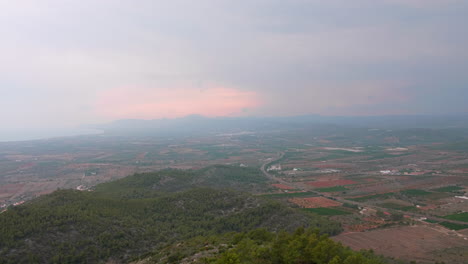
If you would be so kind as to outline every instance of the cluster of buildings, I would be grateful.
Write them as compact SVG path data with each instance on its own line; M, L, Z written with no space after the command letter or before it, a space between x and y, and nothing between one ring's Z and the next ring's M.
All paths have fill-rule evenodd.
M274 164L276 165L272 165L267 168L267 171L281 171L282 169L281 164Z

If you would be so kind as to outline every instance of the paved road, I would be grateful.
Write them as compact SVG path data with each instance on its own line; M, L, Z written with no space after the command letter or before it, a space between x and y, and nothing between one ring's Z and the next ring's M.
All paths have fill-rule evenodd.
M439 217L417 213L412 212L402 211L394 209L383 208L375 205L370 205L366 203L353 201L344 199L339 197L330 196L329 194L314 191L317 195L343 203L346 203L356 205L360 207L365 207L370 208L381 211L386 211L392 213L398 213L418 218L422 218L424 217L431 220L442 222L446 222L465 225L468 223L461 221L452 220ZM279 153L277 158L266 161L261 167L261 171L266 177L275 182L286 185L305 191L311 191L310 189L306 189L304 185L297 183L285 181L285 180L275 175L268 172L266 166L275 162L279 160L284 157L284 152Z

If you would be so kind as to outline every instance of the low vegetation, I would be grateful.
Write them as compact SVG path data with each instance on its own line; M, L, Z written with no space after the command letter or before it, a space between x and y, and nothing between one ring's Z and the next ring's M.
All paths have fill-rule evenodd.
M264 229L259 229L248 232L230 234L220 237L211 237L207 238L203 237L168 247L161 251L157 251L139 263L145 264L156 263L188 263L221 264L255 264L259 263L266 264L282 263L313 264L378 264L387 263L384 259L368 251L355 252L330 239L325 235L320 235L316 230L299 228L293 233L282 232L276 233L271 233Z
M454 214L445 216L444 218L447 219L459 221L468 222L468 212L464 212L462 213Z
M348 189L343 186L333 186L335 187L321 188L315 189L316 191L321 192L340 192L345 191Z
M429 195L432 193L424 190L414 189L409 189L407 190L401 191L402 194L409 196L420 196Z
M319 215L329 216L340 215L347 215L352 213L346 211L334 208L330 208L322 207L320 208L308 208L302 209L310 212L315 213Z
M449 229L454 230L458 230L467 229L468 227L468 223L467 225L451 223L452 222L443 222L439 223L439 224Z
M385 208L398 210L407 211L412 211L417 210L417 208L413 206L411 206L403 205L395 203L382 203L384 204L380 204L380 206Z
M465 188L458 186L445 186L447 187L436 188L438 189L434 189L431 191L442 192L455 192L463 190Z
M286 198L305 197L317 197L318 195L314 192L294 192L290 193L279 193L269 194L261 195L265 197L276 198Z
M350 198L348 200L356 201L357 202L361 202L369 200L378 199L386 199L390 198L396 194L394 193L385 193L383 194L379 194L363 196L362 197Z

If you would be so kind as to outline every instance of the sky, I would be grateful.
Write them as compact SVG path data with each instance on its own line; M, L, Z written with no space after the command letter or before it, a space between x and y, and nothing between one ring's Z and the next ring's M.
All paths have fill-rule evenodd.
M179 117L196 114L212 117L223 116L280 116L313 114L328 115L390 115L468 113L468 0L214 0L173 0L169 1L147 0L0 0L0 122L3 132L15 133L48 129L56 130L129 118L150 119Z

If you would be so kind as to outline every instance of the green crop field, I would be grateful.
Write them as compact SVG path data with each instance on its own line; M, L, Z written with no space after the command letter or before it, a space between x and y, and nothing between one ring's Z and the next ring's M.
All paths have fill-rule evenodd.
M439 224L449 229L455 230L459 230L468 228L468 225L457 224L446 222L443 222L439 223Z
M322 207L320 208L305 208L304 210L306 211L315 213L319 215L329 216L342 215L352 214L349 212L337 209L331 208L326 208Z
M355 198L349 198L348 200L359 202L375 199L385 199L390 197L395 194L393 193L386 193L382 194L379 194L371 195Z
M450 215L444 216L444 218L452 220L467 222L468 222L468 212L465 212L463 213L454 214Z
M409 196L420 196L427 195L431 194L431 192L423 191L425 190L413 189L409 189L407 190L401 191L401 193Z
M433 191L440 192L453 192L462 190L465 188L458 186L445 186L447 187L436 188L438 189L433 189Z
M316 191L321 192L336 192L345 191L348 189L343 186L333 186L335 187L321 188L316 189Z
M394 203L384 203L380 205L385 208L398 210L407 211L411 211L416 209L416 207L412 206L407 206Z

